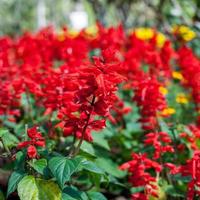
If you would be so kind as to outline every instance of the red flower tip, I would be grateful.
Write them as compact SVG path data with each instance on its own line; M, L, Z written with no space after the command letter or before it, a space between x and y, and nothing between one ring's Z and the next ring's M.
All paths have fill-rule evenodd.
M37 151L35 146L31 145L30 145L27 150L28 157L32 159L37 157Z

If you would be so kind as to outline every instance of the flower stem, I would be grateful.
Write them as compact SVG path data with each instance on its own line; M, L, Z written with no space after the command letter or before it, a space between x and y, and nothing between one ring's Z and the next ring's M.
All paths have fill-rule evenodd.
M95 100L95 96L93 96L92 100L91 104L90 102L92 108L90 112L87 114L86 123L84 127L83 128L81 138L77 146L72 153L69 154L70 157L74 157L75 156L79 153L80 149L81 146L84 140L84 138L87 128L88 127L91 115L91 113L92 113Z

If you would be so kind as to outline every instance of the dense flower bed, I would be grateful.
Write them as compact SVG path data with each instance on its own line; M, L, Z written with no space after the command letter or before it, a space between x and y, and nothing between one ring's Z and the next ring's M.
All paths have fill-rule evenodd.
M15 39L5 36L0 38L0 75L1 79L0 104L0 131L2 154L7 160L1 167L12 171L7 188L7 196L14 198L16 189L20 200L34 199L64 200L71 199L112 199L121 195L134 200L159 199L196 199L200 194L200 123L200 60L194 53L188 42L195 38L195 33L186 26L176 26L168 36L150 28L137 28L125 32L122 26L106 28L98 24L96 28L89 28L77 33L64 27L58 34L51 28L46 28L36 33L27 33Z

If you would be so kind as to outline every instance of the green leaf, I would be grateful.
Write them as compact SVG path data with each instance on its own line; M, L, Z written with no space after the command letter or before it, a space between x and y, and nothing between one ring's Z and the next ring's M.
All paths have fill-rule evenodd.
M17 138L17 137L10 133L7 129L2 129L4 130L0 130L1 134L0 133L2 141L3 142L5 147L10 148L17 146L17 145L19 141Z
M11 175L9 179L7 193L7 197L13 192L16 190L18 184L25 175L25 173L23 172L18 171L14 171Z
M33 162L29 162L30 165L39 173L43 175L44 175L45 171L47 168L46 169L47 165L47 160L45 159L41 159L37 160Z
M20 170L24 169L25 161L26 154L21 151L20 151L16 153L15 168L15 170L19 169Z
M51 159L50 160L48 165L52 173L58 182L62 189L65 183L65 182L69 181L70 178L73 173L77 171L82 160L82 158L78 157L79 158L70 159L63 157L55 157Z
M94 192L92 191L87 193L90 200L107 200L105 196L102 194L98 192Z
M75 187L74 186L68 187L68 186L64 188L62 195L62 200L88 200L88 197L85 192L79 190Z
M101 167L106 172L109 174L114 175L112 176L120 178L125 176L126 172L122 171L118 169L118 165L111 160L112 159L105 158L99 157L101 158L96 159L96 162L97 166Z
M6 145L7 147L11 147L16 146L16 144L20 141L15 137L17 136L15 136L9 132L9 130L5 128L0 128L0 137L2 140L5 146Z
M193 179L192 178L191 176L181 176L181 174L174 174L176 175L171 175L171 179L176 181L180 181L188 183L189 182Z
M180 197L184 198L185 196L184 192L177 189L173 186L171 185L167 186L165 188L166 195L167 193L169 196L176 197Z
M132 194L144 191L144 187L135 187L131 188L131 194Z
M99 187L101 182L107 182L104 180L109 180L106 174L105 175L105 171L100 168L93 162L87 160L83 160L81 164L82 169L86 170L86 171L90 172L90 181L94 183L97 188Z
M94 149L93 145L85 141L84 141L81 146L80 151L80 153L79 154L85 157L92 159L96 158L95 150Z
M108 181L107 179L106 181L107 185L109 182L109 185L113 184L114 185L121 187L127 188L127 185L124 184L119 181L118 180L118 179L111 175L107 176Z
M77 200L83 200L81 196L81 192L75 188L73 187L65 187L63 191L63 195L65 198L63 198L67 200L69 199L72 198L70 199ZM66 198L67 196L69 198Z
M158 120L160 128L161 128L161 131L166 132L170 132L169 128L165 122L161 119L159 118Z
M43 180L32 176L26 176L19 182L18 187L18 194L20 198L20 200L60 200L61 198L61 192L57 184L52 181Z
M8 130L4 128L0 128L0 138L2 138L6 133L7 135Z
M106 140L104 134L100 134L96 133L94 134L93 135L93 141L94 139L93 143L104 148L109 151L110 149L108 142L108 140Z
M76 199L65 193L62 193L62 200L76 200Z
M100 168L94 163L90 161L86 160L84 160L81 164L81 165L83 168L84 169L91 172L99 174L104 174L104 171Z
M36 179L36 183L39 190L39 200L47 199L50 200L60 200L61 198L61 191L58 185L54 182L49 180L49 181L44 180L40 179Z

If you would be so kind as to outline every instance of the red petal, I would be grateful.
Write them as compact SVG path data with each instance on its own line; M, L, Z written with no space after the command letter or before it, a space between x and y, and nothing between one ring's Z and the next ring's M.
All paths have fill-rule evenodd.
M36 158L37 156L37 150L35 146L31 145L30 145L27 150L28 157L31 158Z

